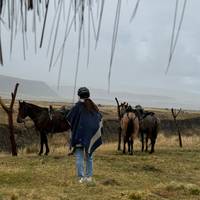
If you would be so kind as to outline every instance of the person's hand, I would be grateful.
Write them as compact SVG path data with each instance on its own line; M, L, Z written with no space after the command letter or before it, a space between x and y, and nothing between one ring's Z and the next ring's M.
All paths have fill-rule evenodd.
M68 154L68 156L72 156L74 154L71 150Z
M74 154L75 149L73 148L69 150L68 156L70 156Z

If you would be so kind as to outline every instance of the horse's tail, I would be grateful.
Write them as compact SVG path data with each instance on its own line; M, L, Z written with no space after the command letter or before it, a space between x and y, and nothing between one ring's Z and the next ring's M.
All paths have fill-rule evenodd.
M131 117L128 121L127 127L126 134L127 139L131 137L131 133L132 134L134 130L134 125L133 120Z
M156 139L160 128L160 122L159 118L156 117L155 120L155 124L153 132L154 135L154 139Z

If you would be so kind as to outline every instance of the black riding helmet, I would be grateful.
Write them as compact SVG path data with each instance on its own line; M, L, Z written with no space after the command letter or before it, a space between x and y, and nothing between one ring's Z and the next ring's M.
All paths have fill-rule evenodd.
M78 93L78 95L81 99L85 99L90 97L90 93L88 88L84 87L80 87L82 88L79 88L77 95Z

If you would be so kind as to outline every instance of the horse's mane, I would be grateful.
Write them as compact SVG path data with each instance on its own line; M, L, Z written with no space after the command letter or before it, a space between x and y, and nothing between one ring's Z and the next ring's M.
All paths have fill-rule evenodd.
M27 106L33 108L33 109L38 111L39 113L39 111L48 110L48 108L38 106L34 104L30 103L24 102Z

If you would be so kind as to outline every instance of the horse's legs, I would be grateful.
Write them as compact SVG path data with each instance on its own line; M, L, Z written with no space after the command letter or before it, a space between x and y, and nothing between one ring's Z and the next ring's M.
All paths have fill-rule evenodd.
M141 136L142 148L141 150L143 153L144 149L144 134L145 133L141 132Z
M131 136L130 141L130 155L133 155L133 138Z
M131 139L129 138L127 138L128 148L128 152L130 155L131 151Z
M45 133L41 132L40 133L40 145L41 143L39 155L40 155L44 152L43 151L44 137L43 134Z
M154 148L156 139L155 138L151 138L151 149L150 153L153 153L154 152Z
M146 143L146 147L145 152L149 151L148 150L148 136L147 134L145 139Z
M44 137L44 141L46 148L45 156L46 154L47 156L49 152L48 141L47 134L45 132Z
M121 127L119 127L118 130L118 151L122 150L121 149L121 130L122 132Z
M124 136L124 143L123 152L125 155L126 149L126 136Z
M155 127L152 133L151 140L151 149L150 153L153 153L154 151L154 147L155 145L158 132L158 124L156 121Z

